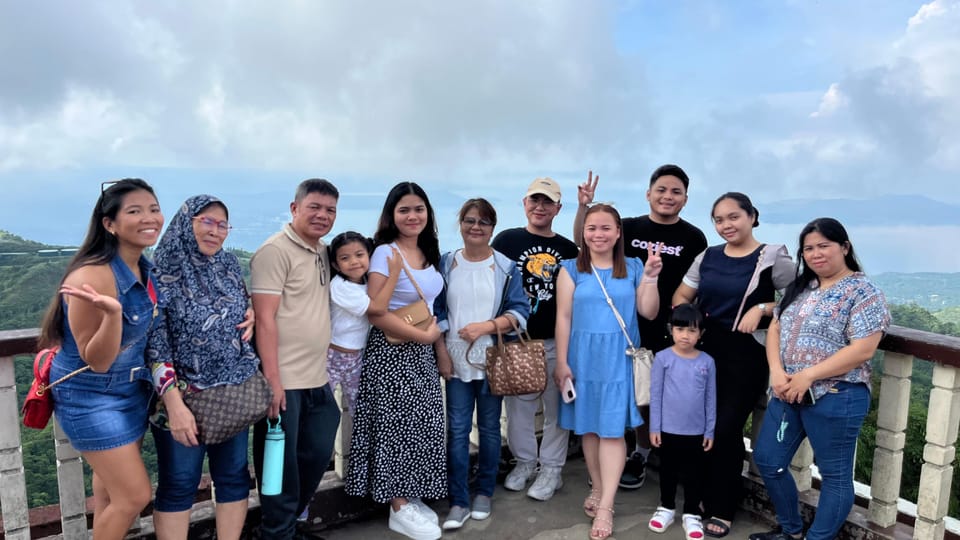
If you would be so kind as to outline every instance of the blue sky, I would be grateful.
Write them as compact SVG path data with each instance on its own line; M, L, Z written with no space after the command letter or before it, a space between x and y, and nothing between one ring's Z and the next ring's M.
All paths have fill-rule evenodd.
M327 177L341 187L343 208L336 227L371 233L383 194L399 179L418 180L436 200L444 249L458 245L452 215L461 199L478 195L492 199L505 227L523 224L519 200L531 179L548 174L561 182L568 204L556 222L558 231L569 233L575 187L591 168L601 175L600 198L615 200L625 216L646 213L643 194L650 171L664 162L680 163L692 177L691 200L684 214L718 243L707 218L713 198L729 189L749 193L763 214L779 217L756 231L760 240L793 244L800 225L818 215L817 199L885 200L882 219L862 219L862 205L823 204L850 227L868 270L960 271L960 193L955 188L960 166L960 0L871 2L867 1L535 1L518 3L503 0L471 3L384 2L165 2L7 3L0 24L0 53L6 62L0 96L0 229L50 243L78 243L101 180L138 175L154 183L169 214L187 197L203 190L224 198L237 229L228 242L251 249L280 225L295 184L305 177ZM890 197L918 195L890 211ZM947 216L932 224L923 217ZM891 244L901 256L889 257Z

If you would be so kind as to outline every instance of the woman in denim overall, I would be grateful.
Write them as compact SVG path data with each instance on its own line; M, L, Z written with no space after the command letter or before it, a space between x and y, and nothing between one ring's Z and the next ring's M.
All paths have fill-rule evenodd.
M86 238L69 264L59 290L44 318L40 341L42 346L60 345L61 349L53 361L50 380L56 380L87 365L90 369L71 377L53 388L54 412L69 440L93 469L94 514L93 533L96 539L123 538L134 519L151 499L151 485L140 454L140 444L147 425L148 399L151 392L150 374L143 361L146 337L157 311L158 299L151 278L153 266L141 253L156 242L164 220L152 188L142 179L126 179L106 184L94 209Z

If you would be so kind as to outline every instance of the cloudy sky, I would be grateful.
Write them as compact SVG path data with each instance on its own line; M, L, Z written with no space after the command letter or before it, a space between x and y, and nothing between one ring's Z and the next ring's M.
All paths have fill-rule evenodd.
M728 189L749 193L765 216L805 199L799 210L757 230L760 240L794 243L799 224L817 216L818 202L834 198L867 201L826 205L849 224L867 266L875 271L960 271L960 61L960 0L908 1L657 1L289 2L19 2L1 0L0 51L5 64L0 77L0 228L48 243L77 244L102 180L137 175L153 182L169 215L185 197L202 191L219 195L230 205L237 230L231 241L251 249L279 226L297 181L312 176L331 178L343 191L336 230L352 228L370 233L384 193L399 179L416 179L436 198L445 249L457 247L452 213L466 196L485 195L497 204L504 227L523 224L519 200L532 178L548 174L561 182L568 202L556 225L569 233L575 187L591 168L601 174L600 199L612 199L627 216L645 213L644 191L650 171L666 161L683 165L693 180L686 218L705 228L712 199Z

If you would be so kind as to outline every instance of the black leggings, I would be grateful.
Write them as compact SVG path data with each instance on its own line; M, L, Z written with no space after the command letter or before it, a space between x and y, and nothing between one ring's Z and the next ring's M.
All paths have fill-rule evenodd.
M706 459L706 454L703 449L703 435L679 435L662 432L661 437L661 445L658 451L660 458L660 484L661 506L672 510L676 508L676 493L678 484L683 486L684 494L683 513L700 515L700 506Z
M742 498L743 479L742 474L745 452L743 437L743 427L758 401L768 388L769 380L769 369L766 359L765 348L751 335L713 327L704 332L700 348L715 359L717 373L717 416L714 447L707 455L707 473L704 488L704 504L706 515L732 521Z

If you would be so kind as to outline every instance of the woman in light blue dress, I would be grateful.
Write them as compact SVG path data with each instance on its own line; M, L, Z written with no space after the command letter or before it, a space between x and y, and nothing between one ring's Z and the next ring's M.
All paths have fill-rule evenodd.
M584 454L592 484L591 492L584 504L584 511L594 519L590 534L591 540L602 540L612 535L614 499L626 457L624 430L643 424L635 402L631 358L626 353L629 344L613 310L606 300L608 295L622 319L631 342L638 347L637 312L651 320L657 315L659 304L657 281L662 265L658 249L650 248L646 268L639 259L625 259L620 215L611 205L598 204L589 208L585 215L581 244L583 248L576 260L564 261L558 279L556 337L558 359L554 377L558 387L563 389L566 379L571 379L576 393L574 401L560 404L559 422L561 427L581 435Z

